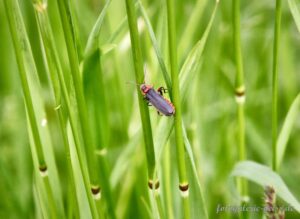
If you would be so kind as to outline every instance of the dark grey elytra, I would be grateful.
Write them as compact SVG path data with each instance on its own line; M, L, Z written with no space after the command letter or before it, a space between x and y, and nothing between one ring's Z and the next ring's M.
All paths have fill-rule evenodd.
M171 116L175 114L175 109L172 103L161 95L158 91L154 90L152 86L144 84L140 85L140 87L141 93L145 96L143 97L162 114L166 116Z

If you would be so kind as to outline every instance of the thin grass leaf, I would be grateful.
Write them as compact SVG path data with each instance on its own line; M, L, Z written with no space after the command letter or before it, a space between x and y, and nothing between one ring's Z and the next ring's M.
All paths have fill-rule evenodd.
M107 42L107 43L111 43L115 42L118 37L119 37L126 26L127 24L127 16L125 16L122 20L119 25L116 29L111 35Z
M217 1L213 11L209 22L202 37L201 38L196 44L188 55L184 63L181 68L180 72L180 76L181 76L180 80L183 86L180 90L187 90L188 83L187 82L191 77L191 73L195 72L199 67L201 64L201 59L205 45L215 17L218 6L218 2Z
M216 12L218 3L216 4L208 25L202 37L194 47L188 56L184 64L181 69L180 74L180 89L183 97L185 97L188 89L188 84L189 82L188 78L193 78L196 72L196 68L197 70L201 64L201 56L203 52L205 44L213 22ZM158 127L156 130L154 140L155 138L155 147L157 151L162 151L162 145L165 145L172 130L173 126L173 121L165 118L162 118L159 123ZM189 160L192 162L189 164L195 167L195 163L192 154L188 153ZM194 170L193 173L193 179L198 180L198 176ZM198 185L197 189L201 194L201 189L199 181L194 185ZM188 139L184 137L186 148L189 144ZM203 215L207 215L205 206L203 212L201 209ZM161 152L158 155L158 161L161 156ZM184 136L186 135L184 129Z
M134 1L130 0L126 0L126 11L127 13L131 44L132 56L134 63L135 75L136 83L139 84L143 83L144 79L143 61L141 48L139 36L137 19L135 6ZM140 113L142 124L144 139L146 151L147 159L148 172L148 176L149 180L153 180L157 177L154 174L155 164L156 160L155 159L154 147L150 119L148 105L144 102L143 97L140 91L139 87L136 87L138 93L138 97Z
M105 16L108 8L111 2L111 0L107 0L95 24L92 29L91 33L89 35L87 43L85 49L85 57L89 56L91 54L96 50L99 49L99 45L98 41L99 41L100 32L103 22Z
M286 149L289 138L292 131L294 124L297 120L298 115L299 117L300 111L300 94L298 94L291 105L285 119L281 130L278 137L277 142L276 151L277 149L277 168L279 168L283 159Z
M70 122L68 120L67 125L67 133L69 141L70 147L70 151L74 177L76 184L76 189L77 193L76 194L78 202L79 208L79 218L92 218L91 210L92 206L89 205L88 195L86 191L86 186L84 182L84 177L82 171L77 171L82 168L78 158L78 154L76 146L74 140L74 136L73 131L71 128ZM87 172L87 168L88 167L84 166L85 170L84 170L86 174Z
M35 4L33 0L33 4L35 8L35 13L42 42L41 44L43 49L45 53L45 63L47 63L52 84L52 90L54 95L55 103L55 111L57 112L59 121L59 127L62 137L65 150L65 158L67 162L67 175L69 179L69 188L68 207L68 214L70 218L73 215L78 215L78 206L76 196L76 192L71 160L70 152L70 148L67 136L66 125L65 118L61 106L61 90L59 82L59 74L62 74L61 65L57 56L54 43L53 33L48 15L47 8L43 8L45 4L41 3Z
M159 45L156 39L155 34L153 29L149 18L144 7L143 6L140 0L138 0L138 7L139 7L146 24L147 29L149 33L153 48L154 48L157 58L158 61L163 74L164 79L169 92L169 94L171 94L172 86L171 78L170 77L165 64L163 57L161 53L158 45ZM172 100L172 97L171 98Z
M290 191L285 183L279 175L268 167L264 165L262 165L252 161L243 161L236 164L231 173L231 177L242 177L254 182L262 186L263 187L267 186L271 186L275 189L276 193L277 197L278 196L287 203L291 205L296 211L300 213L300 204L299 202Z
M191 218L196 218L194 219L201 218L208 218L208 216L206 204L200 183L196 165L191 145L187 136L186 130L183 123L183 134L185 147L188 157L187 155L188 160L187 165L188 163L187 168L189 176L190 186L192 192L190 194L191 214Z
M300 32L300 14L297 4L295 0L288 0L288 4L293 17L297 27L299 34Z
M111 173L110 179L110 183L113 189L114 188L117 186L117 183L121 182L124 175L126 171L128 171L129 166L133 156L134 156L134 151L137 147L141 139L142 135L142 133L140 129L131 139L131 141L126 145L125 146L120 156L118 156L118 160L117 160Z
M84 89L86 102L88 106L90 123L93 128L91 129L93 138L96 145L96 150L99 150L107 148L110 133L108 128L109 124L108 117L109 117L107 105L107 101L105 95L105 86L103 77L103 73L101 61L102 57L99 49L92 53L92 54L85 58L84 63L83 71L84 83ZM109 214L111 218L115 218L113 197L112 196L111 187L109 183L109 177L107 165L106 158L102 156L97 157L98 164L98 168L101 176L100 181L103 188L103 192L105 199L107 203Z
M102 56L110 52L117 47L117 44L103 44L105 45L101 45L99 49L100 49L100 52L101 56Z
M218 4L218 2L217 2L214 9L207 27L202 37L196 44L191 51L187 57L180 71L179 77L181 94L183 98L187 96L186 95L188 89L189 81L190 83L189 78L194 78L195 74L197 73L196 70L197 69L201 66L201 59L204 48L215 17ZM162 118L155 133L155 143L156 147L160 148L160 145L165 145L166 141L167 141L168 137L167 137L171 131L173 123L168 119L166 119Z
M218 3L216 4L211 17L208 25L202 37L194 47L188 56L180 71L180 86L181 92L183 97L185 97L188 89L188 78L192 78L196 71L200 67L201 63L201 56L203 52L205 44L213 22L216 12ZM172 126L173 122L167 119L161 119L157 129L156 130L154 140L155 138L155 145L156 151L159 151L158 156L158 160L160 160L161 152L163 149L162 145L165 145L170 134L172 130ZM207 218L206 208L204 204L203 197L201 193L201 188L196 169L192 169L194 170L188 174L192 175L192 182L193 187L197 190L197 194L201 195L197 197L191 196L194 198L200 199L203 205L200 205L204 208L199 208L197 213L198 206L192 206L192 216L196 216L198 212L206 218ZM190 165L194 168L196 168L192 153L188 153L189 161L190 161L189 165ZM184 135L185 147L188 147L190 145L184 130Z
M182 36L178 44L178 51L181 52L186 52L185 50L187 49L196 31L198 32L200 19L203 14L205 7L208 1L206 0L199 0L197 1L196 1L193 12L190 16L184 31Z
M43 179L43 185L47 192L48 203L49 207L48 209L52 216L58 216L63 217L64 213L61 189L58 174L58 170L55 161L55 157L48 128L46 115L44 107L45 105L41 93L41 88L37 73L37 69L34 61L32 52L27 33L26 32L18 1L5 1L5 5L7 9L7 13L10 24L10 29L12 36L19 69L19 74L21 79L27 115L28 127L29 125L28 132L31 140L31 149L33 160L35 160L34 165L34 172ZM41 177L41 171L38 169L43 166L47 168L48 171L45 177Z
M70 66L70 71L72 76L72 80L74 89L76 102L76 106L78 111L79 119L81 127L82 139L84 144L84 148L86 152L89 173L90 175L90 194L88 195L93 217L98 218L100 212L102 212L99 205L100 201L99 200L100 190L99 173L97 170L97 163L96 158L94 153L95 147L95 143L93 140L86 105L80 72L79 65L78 55L75 46L74 38L73 33L74 29L72 25L70 17L71 15L69 6L69 2L67 0L63 1L57 1L61 20L63 26L63 30L66 44ZM95 203L92 199L92 194L96 200L97 207L99 211L99 214L95 207ZM87 185L87 177L84 177L85 183Z
M150 207L147 203L145 199L142 197L141 196L141 201L146 210L147 213L150 219L151 218L153 217L152 212Z
M277 171L276 170L277 166L277 160L276 160L278 156L276 147L277 143L278 131L278 76L279 54L281 25L281 14L282 14L281 10L282 0L276 0L275 17L274 32L273 53L272 74L272 153L272 164L273 170Z
M194 47L191 51L186 60L180 71L180 88L183 98L186 97L187 89L188 91L189 78L193 78L195 74L197 69L201 66L201 56L203 52L205 44L213 22L216 13L217 5L218 4L216 4L209 23L205 31L203 36ZM159 123L157 130L155 133L155 142L156 148L160 148L161 146L159 145L165 145L169 136L171 132L173 122L166 118L162 118Z

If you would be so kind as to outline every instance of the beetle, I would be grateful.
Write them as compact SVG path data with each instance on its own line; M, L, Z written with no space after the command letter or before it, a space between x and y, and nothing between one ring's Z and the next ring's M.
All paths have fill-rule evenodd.
M151 85L141 84L140 87L140 89L144 97L144 99L148 101L148 103L152 104L158 111L158 113L160 113L166 116L171 116L175 114L175 108L174 106L170 101L163 97L163 93L166 93L166 89L163 87L158 88L157 92Z

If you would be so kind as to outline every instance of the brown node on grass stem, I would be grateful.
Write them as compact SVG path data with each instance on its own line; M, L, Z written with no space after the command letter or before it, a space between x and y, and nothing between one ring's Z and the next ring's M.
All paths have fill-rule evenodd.
M243 86L239 87L235 89L235 98L237 103L239 104L243 104L245 101L245 88L246 87Z
M148 181L148 185L151 190L153 189L153 180L149 179ZM160 184L158 180L157 179L154 185L154 188L157 190L159 188Z
M239 97L246 95L245 94L245 90L235 90L235 95Z
M99 186L93 186L92 184L91 189L91 191L94 199L96 200L100 200L101 198L101 190Z
M235 90L235 95L236 97L240 97L245 96L245 87L243 86L239 86L241 87L237 87Z
M39 168L40 173L42 177L44 177L48 175L47 167L44 163L43 165L40 165Z
M46 172L47 170L47 166L45 165L41 165L40 167L39 165L39 170L42 172Z
M93 195L96 195L101 192L99 191L101 190L99 186L92 186L91 189L91 191Z
M181 184L179 185L179 189L183 192L187 191L189 188L189 184L188 183L186 184Z

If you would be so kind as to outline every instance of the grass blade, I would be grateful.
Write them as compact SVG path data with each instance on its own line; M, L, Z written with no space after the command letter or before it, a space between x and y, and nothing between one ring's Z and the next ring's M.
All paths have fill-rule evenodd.
M98 50L99 48L99 41L100 31L108 8L111 2L111 0L107 0L98 18L89 35L87 43L85 49L85 58L95 52L95 50Z
M93 218L98 218L100 213L100 190L99 173L97 170L96 159L94 151L95 147L91 133L90 127L84 95L82 83L80 74L79 65L78 55L76 51L75 44L76 46L75 39L73 34L74 32L73 27L70 19L71 15L68 1L64 1L58 0L57 2L59 10L61 22L62 22L65 40L67 46L67 50L70 64L70 68L72 75L72 81L74 85L75 96L79 118L83 141L86 152L88 167L90 178L90 195L88 195L88 199L90 203ZM91 197L92 195L98 207L99 213L95 207L95 203L92 202Z
M152 27L150 20L140 0L138 0L138 5L141 11L142 15L144 19L149 33L153 48L154 48L159 64L163 74L164 79L170 95L171 95L170 97L172 100L172 84L171 80L161 53L159 48L158 43L156 39L155 34Z
M185 147L187 154L189 179L190 179L191 191L193 191L190 196L191 202L191 218L208 218L207 208L206 206L204 197L199 179L199 178L195 161L191 145L188 138L187 139L187 134L183 123L183 135L184 139Z
M19 73L21 80L28 119L29 135L32 139L31 149L32 149L33 160L39 162L34 162L35 166L35 174L39 174L43 182L44 189L46 190L49 208L48 206L49 215L54 218L58 216L63 217L64 214L62 200L62 194L60 190L58 174L54 156L53 147L51 142L48 128L46 124L44 105L41 95L41 89L38 78L36 66L33 57L31 49L25 28L18 1L4 1L14 45L19 69ZM43 123L40 125L40 120Z
M277 160L276 160L278 156L276 147L277 143L278 127L278 78L278 64L279 50L281 22L281 0L276 0L275 22L274 33L273 53L272 74L272 152L273 150L272 164L273 170L277 171L276 170L277 166Z
M296 26L298 30L299 34L300 32L300 13L296 3L295 0L288 0L288 4L293 17L296 24Z
M285 183L279 175L268 167L257 163L252 161L244 161L236 164L234 168L231 173L231 176L240 177L242 177L254 182L262 186L263 187L268 186L272 186L275 190L277 195L287 203L291 205L294 209L300 213L300 205L299 201L295 198L288 188Z
M137 19L134 4L132 0L126 0L126 8L130 33L131 42L133 59L134 63L136 82L138 84L144 83L143 63L141 50L139 36L137 26ZM143 131L147 157L148 169L148 173L149 181L155 182L154 177L155 162L155 157L153 141L152 136L152 132L148 107L146 103L143 99L142 95L138 86L137 85L137 89L139 104L140 114L142 122Z
M279 168L284 156L289 138L292 131L293 126L296 121L297 121L297 117L299 116L300 112L300 94L298 94L291 105L285 119L281 130L279 134L276 147L277 153L277 160L276 158L277 164L276 162L277 169Z
M179 191L181 195L183 207L184 217L186 219L190 218L189 190L189 183L187 177L187 173L185 161L185 156L182 125L181 102L180 90L179 89L179 76L177 58L178 60L177 53L176 31L175 14L175 0L166 0L167 6L168 33L169 47L170 70L171 74L172 86L172 95L173 99L172 99L176 112L174 115L174 124L175 134L176 150L179 180Z

